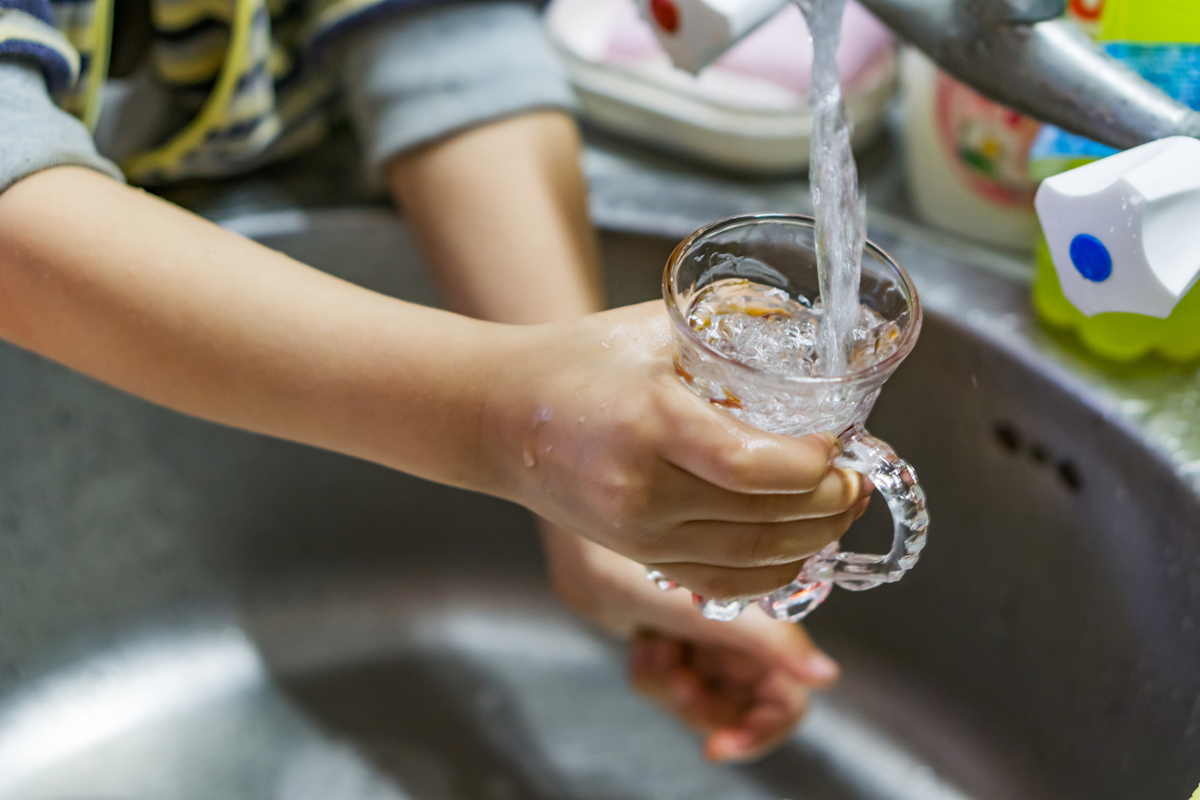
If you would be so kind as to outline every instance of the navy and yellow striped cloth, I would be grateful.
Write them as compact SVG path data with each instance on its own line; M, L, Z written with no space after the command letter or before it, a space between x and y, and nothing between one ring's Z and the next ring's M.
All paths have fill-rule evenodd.
M187 177L217 177L235 173L289 155L315 143L324 135L334 83L316 64L321 50L337 33L382 11L416 4L414 0L149 0L154 34L150 65L157 80L171 92L174 104L191 112L190 121L166 140L120 164L130 182L151 185ZM56 103L93 129L99 117L109 62L114 0L0 0L0 56L18 56L38 63Z

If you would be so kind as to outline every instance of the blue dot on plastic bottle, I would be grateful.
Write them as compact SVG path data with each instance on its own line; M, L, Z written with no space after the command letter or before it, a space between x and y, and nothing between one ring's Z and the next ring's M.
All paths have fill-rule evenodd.
M1072 240L1069 251L1072 262L1076 269L1085 279L1095 282L1103 282L1111 276L1113 267L1112 257L1103 243L1095 237L1087 234L1079 234Z

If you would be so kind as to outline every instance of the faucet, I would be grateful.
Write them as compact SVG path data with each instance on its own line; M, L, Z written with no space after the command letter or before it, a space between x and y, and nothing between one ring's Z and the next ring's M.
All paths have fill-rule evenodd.
M865 8L949 73L987 97L1037 119L1122 150L1171 136L1200 137L1200 113L1177 101L1104 52L1063 15L1067 0L858 0ZM695 73L782 8L788 0L641 0L643 14L676 64ZM689 37L689 17L698 35Z
M1030 116L1121 150L1174 135L1200 137L1200 113L1178 102L1102 51L1072 23L1062 18L1067 0L858 0L872 13L949 73L986 96Z

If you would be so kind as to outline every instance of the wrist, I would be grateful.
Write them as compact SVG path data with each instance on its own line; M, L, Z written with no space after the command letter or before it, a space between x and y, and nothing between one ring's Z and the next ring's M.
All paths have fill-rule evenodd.
M479 367L481 395L477 404L479 469L484 484L480 490L527 506L536 512L540 510L530 499L536 495L539 455L536 443L539 427L549 419L550 397L554 389L547 383L552 370L554 342L564 335L559 325L502 326L500 333L489 341Z
M372 315L367 307L346 315L362 336L352 348L342 347L337 371L302 381L313 393L302 397L297 414L322 429L320 438L312 443L360 457L409 474L456 487L500 496L497 466L482 443L487 436L485 419L492 395L499 392L513 331L510 327L384 299L389 306Z
M523 335L521 328L452 315L453 324L435 338L442 339L443 354L429 376L429 385L434 388L426 402L433 405L427 419L428 429L421 435L428 440L425 448L440 473L424 476L440 482L513 500L506 488L512 461L493 443L496 438L494 407L512 395L510 380L514 352L519 348ZM402 370L396 377L407 393L411 394L412 377ZM402 471L413 471L400 464Z

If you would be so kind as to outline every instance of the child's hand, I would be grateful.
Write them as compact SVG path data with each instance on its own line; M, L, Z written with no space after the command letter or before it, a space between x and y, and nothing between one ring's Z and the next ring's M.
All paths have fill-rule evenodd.
M706 735L704 750L708 759L720 761L753 759L770 751L787 736L806 710L809 687L824 688L837 679L838 666L814 645L800 626L771 620L754 607L730 624L706 620L693 608L686 590L662 592L646 579L642 566L561 529L542 527L551 571L557 590L574 610L611 633L633 638L630 651L630 674L634 687Z
M635 561L652 566L686 587L711 598L757 597L789 583L799 572L803 560L839 538L864 509L871 486L855 472L829 467L838 450L833 435L815 435L799 439L763 433L704 403L683 387L676 375L668 321L662 303L654 302L597 314L572 323L516 329L515 360L495 369L482 421L484 461L494 473L490 491L520 502L548 520L575 531Z
M777 651L772 659L755 650L731 647L702 640L691 640L652 631L641 631L632 642L630 673L634 688L683 719L690 727L705 734L704 755L711 761L748 761L767 755L786 739L808 708L809 693L805 681L779 662L787 654ZM775 647L790 645L799 651L809 642L801 627L790 625L795 640L774 642ZM836 665L830 660L829 675L836 676ZM766 620L778 626L787 624Z

